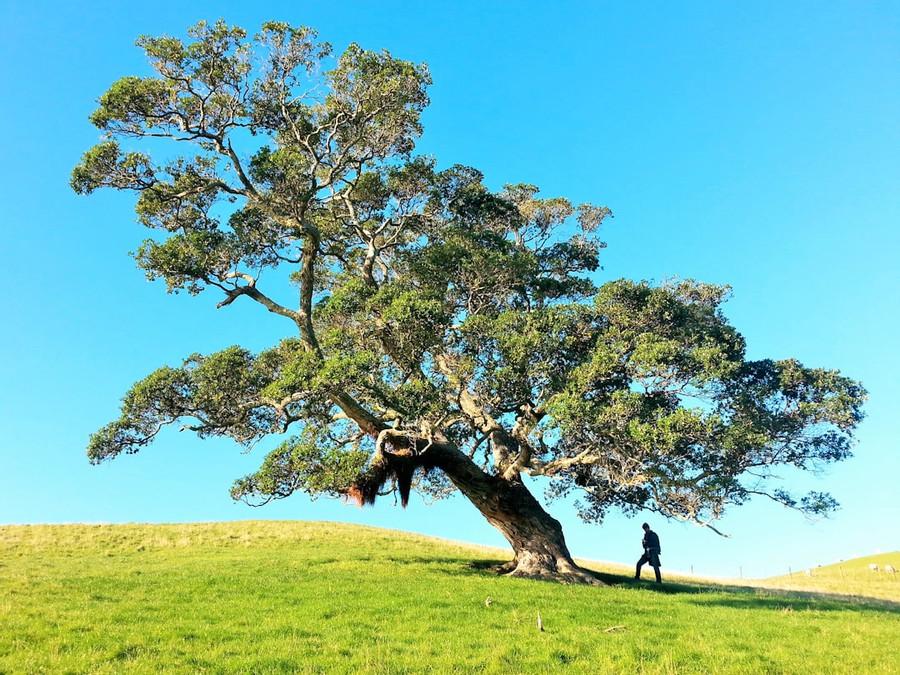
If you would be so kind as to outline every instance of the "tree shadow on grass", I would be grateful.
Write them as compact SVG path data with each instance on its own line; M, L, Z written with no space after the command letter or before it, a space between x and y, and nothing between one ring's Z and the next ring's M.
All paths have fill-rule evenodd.
M392 555L383 557L382 560L397 565L448 565L455 568L463 568L458 574L469 574L473 571L488 570L492 566L499 564L498 560L490 561L477 561L473 562L466 558L447 556L441 557L422 555ZM447 571L451 574L456 574L458 573ZM467 569L472 570L467 573Z
M588 570L591 574L607 586L622 588L631 588L659 594L692 596L686 601L700 606L711 605L738 608L789 612L796 611L840 611L900 613L900 603L878 598L817 592L710 583L690 583L665 581L661 584L645 580L636 580L630 575ZM448 574L473 575L496 577L497 560L482 560L465 561L456 571L447 571ZM526 583L538 583L557 584L554 580L521 580Z

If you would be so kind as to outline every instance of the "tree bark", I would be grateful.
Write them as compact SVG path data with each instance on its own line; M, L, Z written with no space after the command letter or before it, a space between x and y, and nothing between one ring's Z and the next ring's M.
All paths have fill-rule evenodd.
M520 479L509 480L485 473L464 454L450 444L442 444L429 450L435 466L443 470L451 481L505 537L512 547L515 555L513 560L501 567L501 571L511 576L550 579L571 583L603 584L593 574L577 566L569 553L560 523L546 512Z

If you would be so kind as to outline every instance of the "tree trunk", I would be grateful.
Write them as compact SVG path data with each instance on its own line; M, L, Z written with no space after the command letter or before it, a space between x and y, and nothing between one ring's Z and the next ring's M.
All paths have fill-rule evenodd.
M507 480L487 474L458 449L447 445L435 449L435 465L445 472L452 482L505 537L512 547L515 555L513 560L502 566L501 571L513 576L550 579L572 583L602 584L595 576L575 564L567 548L560 523L548 514L520 480Z

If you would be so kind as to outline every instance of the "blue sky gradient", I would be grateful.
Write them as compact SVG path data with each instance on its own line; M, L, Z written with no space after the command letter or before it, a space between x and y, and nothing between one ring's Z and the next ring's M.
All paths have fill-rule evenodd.
M146 234L135 221L130 195L104 193L80 199L67 186L71 168L99 136L86 118L112 80L149 71L133 40L140 34L181 34L191 22L222 17L253 32L268 18L313 26L339 50L352 41L430 65L434 81L419 151L437 157L440 167L462 162L482 169L490 185L528 181L547 194L608 204L616 216L604 226L608 247L597 280L690 277L734 286L726 313L748 340L750 357L796 357L809 366L836 367L865 384L871 394L855 457L818 477L784 474L792 486L830 490L844 506L832 519L813 523L774 504L756 503L728 515L720 525L730 539L688 525L653 521L663 541L665 567L723 576L762 576L868 553L899 549L900 397L900 2L611 3L193 2L185 13L176 4L3 2L0 6L0 128L4 129L0 167L0 317L0 523L91 521L184 521L260 518L330 519L373 524L502 546L502 538L461 498L428 506L415 496L405 513L388 499L365 511L336 501L294 498L256 510L231 501L226 491L233 479L254 469L267 447L246 455L228 441L204 441L172 430L144 452L98 467L89 467L83 451L89 433L116 415L119 399L132 382L163 364L237 343L260 350L283 336L282 321L240 301L217 312L213 295L167 296L162 285L148 283L127 255ZM580 523L570 505L553 503L550 511L562 520L575 556L628 562L640 555L640 520L613 516L601 528Z

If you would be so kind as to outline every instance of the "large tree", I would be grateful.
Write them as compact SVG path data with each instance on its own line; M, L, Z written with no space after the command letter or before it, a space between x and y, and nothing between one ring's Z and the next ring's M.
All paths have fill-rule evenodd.
M591 279L602 245L595 233L610 212L606 207L540 197L537 187L518 183L493 192L476 169L460 165L439 170L431 159L412 154L430 81L427 68L352 44L336 59L312 29L268 22L251 41L241 28L201 22L189 30L190 40L145 36L138 40L155 72L150 77L124 76L103 95L91 120L104 134L73 171L72 186L80 194L104 187L137 192L137 219L156 233L135 251L137 265L171 292L218 293L218 308L249 301L285 319L285 339L257 355L237 346L158 369L134 385L122 401L121 416L92 435L87 453L94 463L142 449L167 425L180 424L202 436L227 436L248 447L271 435L278 442L255 473L234 482L232 497L259 504L300 492L350 497L362 504L395 490L405 505L412 488L440 496L459 490L509 541L516 556L506 568L511 574L592 581L571 559L560 524L533 498L522 475L546 477L550 498L578 493L580 516L599 523L610 509L643 510L709 525L728 507L760 494L807 512L824 512L836 504L826 493L794 497L773 483L775 466L815 469L847 457L865 391L834 370L808 369L794 360L747 360L744 340L720 311L728 288L690 281L656 285L619 279L596 288ZM281 271L290 282L265 290L258 280ZM292 287L295 299L275 299Z

